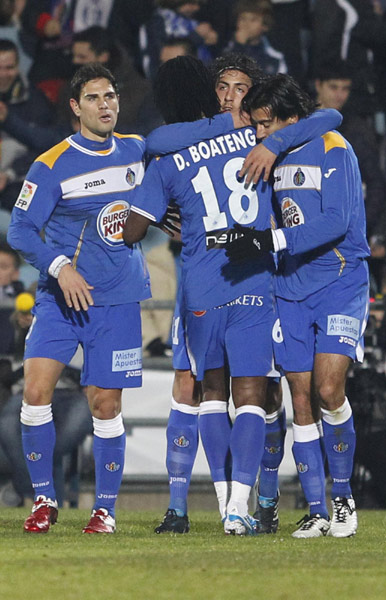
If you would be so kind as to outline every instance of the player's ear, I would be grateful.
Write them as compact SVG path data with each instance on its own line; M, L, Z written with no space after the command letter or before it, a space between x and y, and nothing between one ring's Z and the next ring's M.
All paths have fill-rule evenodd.
M80 117L80 109L77 101L73 98L71 98L70 101L70 105L74 113L77 117Z
M299 119L300 118L296 115L294 115L289 118L289 122L290 124L297 123Z

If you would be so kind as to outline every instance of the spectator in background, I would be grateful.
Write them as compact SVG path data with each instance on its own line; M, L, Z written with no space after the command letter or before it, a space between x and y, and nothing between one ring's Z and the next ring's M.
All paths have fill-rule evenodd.
M118 85L120 98L120 109L118 121L118 126L121 133L131 132L136 129L137 118L145 97L152 90L149 82L134 69L132 58L127 55L126 51L116 40L109 30L103 27L95 25L75 34L71 47L73 72L82 65L93 62L100 63L109 69L114 75ZM68 123L69 109L70 85L68 83L62 87L59 97L58 106L59 120Z
M352 72L352 88L349 100L346 107L346 112L372 116L379 107L375 91L376 78L373 61L373 52L382 51L386 44L386 24L379 13L375 10L373 0L346 0L342 2L338 0L314 0L312 15L312 42L313 72L314 76L324 64L331 64L346 61Z
M0 40L0 112L5 108L8 115L14 115L23 119L28 122L48 126L53 122L54 110L43 94L32 86L28 87L20 73L19 66L19 57L17 47L11 40ZM0 206L5 209L11 211L30 163L34 159L36 154L19 141L13 136L12 127L7 127L6 118L1 127L0 183Z
M10 317L14 309L14 304L15 298L19 293L23 291L23 285L19 278L19 272L21 261L19 254L14 250L5 242L1 241L0 244L0 328L1 332L0 341L0 355L6 355L10 354L14 351L15 333L14 327L10 320Z
M71 76L71 46L73 34L92 26L98 25L109 29L114 36L115 15L122 0L69 0L29 0L22 15L22 23L25 30L31 37L35 39L34 60L30 73L31 81L38 85L53 103L57 102L59 93L62 86Z
M135 131L140 134L146 136L154 129L162 125L164 120L160 112L154 103L153 92L152 88L144 99L138 114L137 125ZM188 37L167 37L160 48L160 65L169 60L178 56L197 56L197 50L195 46Z
M188 55L193 56L197 55L196 49L193 43L188 38L180 37L171 37L166 39L160 50L160 64L162 64L169 60L178 56L186 56Z
M386 186L385 177L380 167L379 150L372 119L346 110L351 94L352 80L351 71L345 62L329 64L316 73L315 86L318 102L322 108L333 108L342 112L344 118L339 130L351 144L357 156L363 182L365 186L365 201L367 228L367 235L373 255L377 257L382 247L384 256L386 242L385 238L386 232Z
M186 37L195 45L198 58L207 63L214 57L211 48L216 46L218 37L216 32L208 22L199 22L194 18L198 12L201 5L205 4L206 0L197 0L191 3L184 0L155 0L156 8L150 20L141 26L139 40L142 59L142 68L147 78L154 79L160 64L160 54L161 48L167 38L172 37Z
M283 73L287 73L287 67L284 56L281 52L272 47L266 35L273 25L273 8L270 0L239 0L236 4L234 9L235 21L235 31L233 37L226 47L224 52L230 51L235 52L249 56L255 60L264 73L269 75L273 75L279 72Z
M220 50L224 47L229 40L232 34L234 24L233 19L233 11L235 0L208 0L203 4L201 5L200 10L197 15L197 19L201 22L208 22L216 32L218 36L217 48L215 50L216 57L218 55Z
M27 78L32 62L32 58L29 53L28 48L28 41L21 26L20 17L26 3L26 0L3 0L0 4L0 39L8 39L14 42L18 49L20 60L20 70L23 76Z
M289 74L301 83L307 84L308 60L308 55L309 51L308 46L307 34L310 28L310 5L314 0L272 0L274 20L273 26L268 34L271 44L277 49L284 54L285 59Z

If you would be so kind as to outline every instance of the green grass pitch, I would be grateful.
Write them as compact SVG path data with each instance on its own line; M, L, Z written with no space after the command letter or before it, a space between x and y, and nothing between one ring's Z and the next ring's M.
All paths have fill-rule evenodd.
M60 511L58 523L46 534L24 534L21 527L29 509L0 509L0 596L1 600L200 600L299 600L386 600L386 511L359 511L359 526L357 536L347 539L322 538L298 541L290 536L303 511L280 510L281 527L276 535L243 538L225 536L217 513L209 511L190 512L191 532L186 535L154 535L153 529L160 519L160 513L119 510L117 514L117 532L113 535L82 535L80 531L89 518L89 511L64 509Z

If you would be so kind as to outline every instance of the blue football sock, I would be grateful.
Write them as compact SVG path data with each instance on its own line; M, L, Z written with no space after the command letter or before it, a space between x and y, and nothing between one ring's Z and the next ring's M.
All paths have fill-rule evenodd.
M170 495L169 508L175 509L177 514L180 516L187 514L187 499L193 467L197 452L198 444L198 409L184 405L178 405L181 409L171 409L166 432L167 440L167 447L166 464L169 477L169 489Z
M104 508L108 510L109 514L113 517L115 516L115 505L120 487L123 473L125 453L126 437L125 433L115 437L102 438L94 434L94 441L93 448L95 464L95 500L94 509Z
M264 450L260 468L259 483L259 496L265 500L269 498L276 498L278 494L278 471L284 455L284 445L286 433L286 413L284 407L281 411L275 414L275 417L267 414L266 421L265 437L264 446Z
M52 420L42 425L35 426L21 425L23 450L31 480L35 499L41 494L55 501L56 498L53 479L53 455L56 437L54 424Z
M263 452L264 447L265 427L265 411L258 407L247 405L236 409L236 417L233 426L231 436L230 446L232 458L232 480L252 487L255 483Z
M231 464L230 441L232 426L228 411L227 403L222 401L210 401L202 403L200 408L199 427L202 442L208 462L213 482L226 481L231 481Z
M304 495L306 500L310 507L310 515L319 514L328 520L328 511L326 503L325 490L325 478L324 465L320 438L318 430L316 425L299 426L294 424L294 442L292 450ZM313 437L317 439L309 439Z
M352 493L350 485L350 479L352 474L356 441L356 437L352 414L345 422L332 424L326 421L326 411L322 411L324 415L322 420L324 435L324 444L327 457L329 470L332 480L331 497L351 497Z
M56 438L55 428L52 416L52 404L35 406L27 404L23 401L20 415L23 451L27 466L30 476L35 499L41 494L55 501L56 495L53 480L53 455Z

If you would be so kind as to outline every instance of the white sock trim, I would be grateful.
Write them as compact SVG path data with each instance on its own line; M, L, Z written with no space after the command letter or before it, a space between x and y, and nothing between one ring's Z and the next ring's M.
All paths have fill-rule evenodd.
M92 418L93 422L93 431L95 436L106 439L111 438L118 437L124 433L125 431L123 423L122 413L120 413L114 418L105 420L99 419L93 416Z
M171 406L172 410L176 410L186 414L190 414L197 415L199 414L200 408L199 406L191 406L186 404L180 403L178 403L173 397L171 401Z
M245 405L240 407L235 410L235 418L243 414L248 414L246 413L254 414L261 417L265 422L266 413L264 409L260 407L252 405Z
M293 422L293 436L294 442L299 442L303 443L312 441L320 438L319 430L317 424L315 423L303 426L298 425Z
M268 414L266 414L266 422L267 424L271 424L275 422L280 416L283 412L284 408L282 405L278 410L272 413Z
M22 424L29 426L38 426L46 424L53 420L52 411L52 404L37 406L28 405L23 399L20 415L20 420Z
M223 401L212 400L214 401L206 401L201 403L200 408L200 415L206 414L223 413L228 412L228 402Z
M322 415L323 420L327 423L331 425L339 425L344 423L349 420L352 414L352 410L349 402L347 397L345 397L345 401L341 406L336 409L332 411L321 409Z

